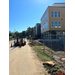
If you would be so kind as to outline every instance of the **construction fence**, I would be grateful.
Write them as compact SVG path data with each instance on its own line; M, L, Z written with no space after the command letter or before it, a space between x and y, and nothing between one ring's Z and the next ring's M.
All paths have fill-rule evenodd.
M63 61L60 59L65 57L65 34L61 34L57 36L53 35L46 36L45 34L43 37L43 39L36 39L38 40L29 39L29 41L31 45L31 46L35 46L38 50L43 51L43 53L45 53L51 56L52 58L53 56L53 61L54 59L56 63L63 68L65 68L65 61ZM50 37L50 39L46 39L49 37ZM55 37L59 37L55 39L54 40ZM40 42L40 40L41 40L41 41Z
M65 51L65 34L59 34L56 36L57 35L53 35L49 34L51 35L45 35L44 34L43 39L38 40L43 44L38 44L42 46L43 46L43 50L47 50L44 48L48 47L53 50L56 51ZM34 41L31 37L30 39L30 43L31 41L33 45L34 43L34 45L37 44L32 41Z
M46 45L48 47L50 48L56 50L54 51L61 50L65 51L65 34L58 34L57 36L55 35L50 35L52 34L46 36L46 34L45 36L44 34L43 39L39 40L43 43L44 50ZM49 39L48 40L48 38L49 38Z

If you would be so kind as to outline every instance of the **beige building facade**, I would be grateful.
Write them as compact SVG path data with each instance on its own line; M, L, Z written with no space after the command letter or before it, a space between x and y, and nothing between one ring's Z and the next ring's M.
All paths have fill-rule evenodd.
M41 37L42 39L45 34L46 36L47 37L45 38L50 39L49 35L51 34L52 35L56 35L54 38L58 38L57 37L58 32L60 34L64 34L65 32L65 3L54 3L53 6L48 6L41 19Z

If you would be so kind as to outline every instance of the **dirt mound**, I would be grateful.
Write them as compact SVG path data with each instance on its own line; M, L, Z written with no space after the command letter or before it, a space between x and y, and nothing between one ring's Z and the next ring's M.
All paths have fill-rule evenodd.
M28 44L31 46L33 46L38 45L36 46L44 45L40 42L38 41L40 40L30 40L31 43Z
M65 72L61 69L56 69L52 70L52 75L65 75Z

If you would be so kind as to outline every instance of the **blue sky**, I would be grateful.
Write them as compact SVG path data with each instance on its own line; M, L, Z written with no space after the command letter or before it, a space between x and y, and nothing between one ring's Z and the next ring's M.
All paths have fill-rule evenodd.
M35 23L40 23L41 21L40 20L45 11L48 6L52 6L54 2L55 3L65 3L65 0L9 0L9 30L13 32L14 30L14 29L19 32L26 30L27 30L28 27L31 26L29 27L33 27L37 24Z

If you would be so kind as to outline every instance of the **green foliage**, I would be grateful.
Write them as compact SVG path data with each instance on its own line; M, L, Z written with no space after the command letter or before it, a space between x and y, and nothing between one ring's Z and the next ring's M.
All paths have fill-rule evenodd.
M53 58L54 57L52 57L45 52L44 52L41 50L40 50L36 48L38 47L34 46L35 51L39 54L38 55L41 59L41 60L45 62L46 61L53 61L54 63ZM56 62L54 66L44 65L44 66L47 70L52 71L54 69L56 69L61 68L56 64Z
M33 31L33 27L31 28L32 27L28 27L26 31L19 32L17 31L13 32L9 31L9 36L12 36L14 38L18 38L16 37L22 38L26 38L26 35L28 38L30 34L32 38L34 35Z
M16 34L12 33L12 36L15 37L16 37Z
M37 49L37 48L38 47L34 46L35 51L37 52L39 57L40 57L42 61L51 61L52 60L52 56L51 58L47 53L42 51L42 50Z
M14 39L9 39L9 41L12 41Z

